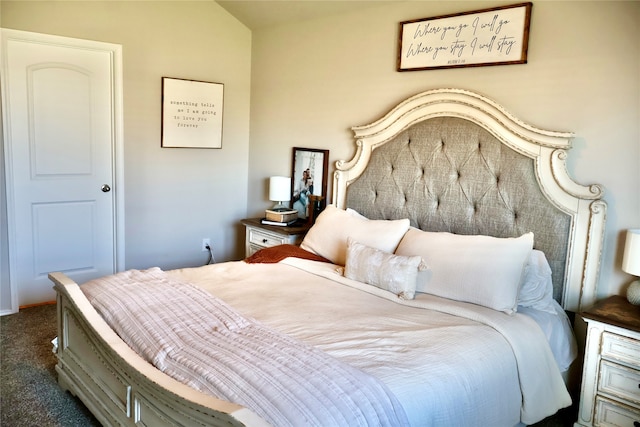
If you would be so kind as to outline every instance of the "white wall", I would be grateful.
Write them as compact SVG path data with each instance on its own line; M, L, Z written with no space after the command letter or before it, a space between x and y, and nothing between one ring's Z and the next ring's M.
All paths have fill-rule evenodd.
M412 1L364 8L353 13L256 31L253 35L251 126L248 207L249 215L258 215L267 205L266 176L290 173L291 146L330 149L331 173L334 160L351 158L355 151L350 126L371 123L408 96L433 88L454 87L476 91L498 102L518 117L542 129L576 132L576 137L568 161L569 173L581 184L601 183L605 189L605 199L609 206L604 251L598 292L600 296L623 292L632 278L620 270L624 229L640 226L640 34L640 2L537 2L533 6L527 64L398 73L395 69L398 23L402 21L498 6L501 2L489 1L448 2Z
M210 237L217 261L237 259L243 255L244 230L238 221L246 215L249 137L249 119L251 56L251 32L213 1L86 2L68 1L1 1L1 27L121 44L123 48L124 92L124 143L126 268L146 268L152 266L167 268L201 265L207 261L207 254L201 251L201 238ZM223 149L167 149L160 146L161 124L161 80L162 76L224 83Z

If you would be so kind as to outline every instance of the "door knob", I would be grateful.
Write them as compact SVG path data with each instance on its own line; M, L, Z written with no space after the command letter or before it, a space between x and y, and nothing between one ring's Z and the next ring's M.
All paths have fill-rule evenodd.
M102 184L101 191L104 192L105 192L105 193L110 191L111 189L109 185L105 184L103 186Z

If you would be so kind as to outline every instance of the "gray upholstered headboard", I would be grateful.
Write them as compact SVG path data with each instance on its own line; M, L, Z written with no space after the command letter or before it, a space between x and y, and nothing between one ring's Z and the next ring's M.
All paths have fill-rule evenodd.
M334 180L334 204L340 207L351 207L372 219L388 219L409 218L413 226L430 231L445 231L460 234L480 234L501 237L516 237L530 231L534 232L536 248L544 251L552 268L554 284L554 296L567 310L576 310L594 300L606 209L599 186L584 187L573 182L566 173L564 162L571 134L539 130L516 119L495 103L479 95L459 90L447 89L427 92L415 96L402 103L374 124L354 128L359 151L351 162L337 162Z

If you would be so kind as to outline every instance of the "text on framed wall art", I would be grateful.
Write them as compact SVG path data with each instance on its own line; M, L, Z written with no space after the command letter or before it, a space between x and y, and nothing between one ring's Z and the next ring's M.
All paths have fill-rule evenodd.
M397 71L406 71L475 66L515 64L527 63L528 40L532 2L443 16L401 22L399 30L399 43L397 65Z
M162 77L162 147L185 148L221 148L222 141L223 94L224 84Z

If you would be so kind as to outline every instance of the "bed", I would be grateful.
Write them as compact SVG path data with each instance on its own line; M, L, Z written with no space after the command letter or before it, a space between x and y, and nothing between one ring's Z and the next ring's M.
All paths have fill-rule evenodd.
M606 212L601 186L576 184L567 173L566 164L572 133L541 130L518 119L487 97L461 89L436 89L406 99L373 124L355 127L356 151L353 159L335 164L332 203L319 216L299 247L271 248L251 259L170 271L156 269L123 272L79 286L63 272L50 273L58 298L58 384L79 397L103 425L524 425L534 423L572 403L563 377L575 357L575 343L565 311L573 313L591 305L595 299Z

